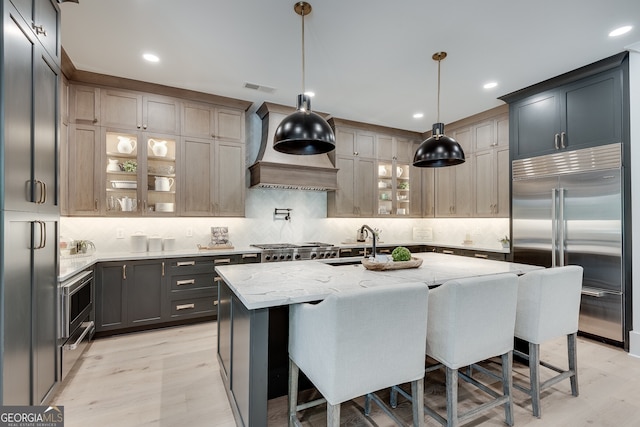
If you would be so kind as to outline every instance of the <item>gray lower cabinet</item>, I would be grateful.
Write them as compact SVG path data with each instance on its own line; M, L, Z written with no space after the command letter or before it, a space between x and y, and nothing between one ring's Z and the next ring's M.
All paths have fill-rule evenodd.
M107 262L98 264L96 271L96 332L115 330L163 322L163 292L166 283L164 271L165 267L163 260L136 260L138 261Z
M218 314L218 286L221 280L215 273L215 266L220 265L260 262L259 253L215 255L160 259L119 261L99 263L96 268L96 332L112 332L135 328L153 327L164 323L200 319L211 319Z

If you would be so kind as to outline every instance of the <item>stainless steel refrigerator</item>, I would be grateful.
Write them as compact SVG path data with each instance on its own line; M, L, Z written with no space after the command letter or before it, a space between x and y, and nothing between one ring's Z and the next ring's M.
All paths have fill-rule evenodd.
M627 332L625 318L629 318L625 291L626 275L624 245L624 191L621 144L611 144L599 147L559 153L527 159L513 160L512 165L512 244L514 261L550 267L569 265L581 265L584 271L579 327L580 331L626 345Z

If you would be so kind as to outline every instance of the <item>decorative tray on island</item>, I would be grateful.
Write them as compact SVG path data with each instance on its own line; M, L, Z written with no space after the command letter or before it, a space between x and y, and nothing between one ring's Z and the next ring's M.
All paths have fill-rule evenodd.
M361 260L362 264L366 269L371 270L392 270L412 268L418 268L422 264L423 260L419 258L413 257L408 261L395 261L379 262L371 261L365 258Z

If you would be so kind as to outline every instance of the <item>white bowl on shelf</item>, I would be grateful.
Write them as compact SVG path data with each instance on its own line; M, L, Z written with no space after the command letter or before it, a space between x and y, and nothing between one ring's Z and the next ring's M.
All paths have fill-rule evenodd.
M135 181L125 181L115 180L110 182L113 188L120 189L136 189L137 187L137 182Z

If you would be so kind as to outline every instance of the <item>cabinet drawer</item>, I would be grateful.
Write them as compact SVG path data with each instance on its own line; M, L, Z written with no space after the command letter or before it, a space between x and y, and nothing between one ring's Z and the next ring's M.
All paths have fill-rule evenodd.
M215 295L210 296L202 296L189 298L185 298L171 301L171 314L172 318L184 316L208 315L217 314L217 299Z
M213 273L215 267L212 258L208 257L196 257L194 258L182 258L170 260L169 267L171 275L185 275L201 273Z
M216 284L216 278L214 274L208 273L201 273L197 274L175 275L171 275L171 291L180 291L214 287Z

